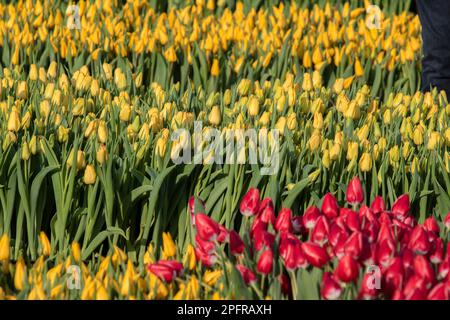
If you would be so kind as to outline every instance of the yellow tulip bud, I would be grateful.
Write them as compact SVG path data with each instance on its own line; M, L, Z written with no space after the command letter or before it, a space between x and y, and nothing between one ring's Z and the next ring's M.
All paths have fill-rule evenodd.
M355 63L355 67L354 65L355 71L355 75L358 77L360 77L364 75L364 69L362 67L361 63L359 59L357 59Z
M105 74L106 79L108 80L112 80L113 76L112 68L110 64L106 63L103 63L102 66L103 71Z
M9 261L10 251L9 236L5 232L0 239L0 261Z
M125 104L121 107L119 115L120 120L124 122L128 122L130 120L131 114L131 109L130 105L126 104Z
M42 249L42 255L46 256L50 256L51 252L51 245L49 240L46 235L42 230L39 235L39 237Z
M309 73L305 73L304 76L302 84L302 89L307 92L311 91L313 88L312 80L311 79L311 75Z
M310 138L308 142L309 149L312 151L319 149L322 141L321 133L315 130Z
M85 184L90 185L94 184L96 181L96 177L97 177L95 169L93 165L90 164L86 166L84 174L83 180Z
M29 146L30 150L33 155L36 155L38 150L37 139L35 135L33 135L30 140L28 144L29 144Z
M392 165L395 167L397 166L400 158L399 149L400 148L396 145L389 150L389 157L391 165Z
M223 102L225 106L229 106L231 104L232 94L230 89L226 89L223 97Z
M275 129L278 130L280 135L284 135L285 128L286 126L286 118L283 116L281 116L277 121L277 123L275 125Z
M56 62L54 61L52 61L48 69L47 74L48 78L53 79L55 79L57 76L57 68L58 66Z
M26 266L22 257L20 257L17 262L16 265L15 269L14 282L14 286L16 290L21 291L24 289L24 285L26 282L26 274L27 270Z
M155 149L156 153L160 158L164 158L166 150L167 140L163 137L159 137L156 143L156 147Z
M162 252L164 257L166 257L164 259L175 257L177 252L177 248L176 245L171 236L170 233L165 232L164 231L162 235L163 243L163 248Z
M86 165L85 160L85 156L83 151L79 150L77 152L77 156L76 161L77 169L79 170L83 169ZM73 160L74 155L74 151L75 150L71 149L69 156L66 163L69 168L71 168Z
M17 99L27 99L28 95L28 86L26 81L20 81L18 84L16 94Z
M108 160L108 153L105 145L103 144L101 144L97 150L96 155L96 159L97 161L100 165L104 163Z
M362 154L359 163L359 167L362 172L369 172L372 168L372 158L370 154L366 152Z
M214 59L211 67L211 76L215 77L219 76L220 69L219 64L219 63L218 59Z
M208 119L210 124L216 126L218 126L221 122L221 112L218 106L213 106L209 115Z
M247 96L251 88L251 81L248 79L242 79L239 83L237 89L238 94L241 96Z
M22 150L21 154L22 160L27 161L30 157L30 151L28 145L28 144L25 140L22 144Z
M335 161L339 158L340 154L340 151L341 147L339 143L335 143L330 150L330 160Z
M73 241L71 245L71 253L75 261L79 263L81 260L81 252L80 247L78 243L78 242Z
M99 84L97 79L93 79L91 83L90 91L92 96L95 97L97 97L99 93Z
M344 79L340 78L338 80L337 78L333 86L333 91L338 95L342 92L344 84Z
M315 71L314 70L312 79L314 88L319 89L322 87L322 77L320 73L321 72Z
M416 145L422 145L423 143L423 131L422 127L418 126L415 127L413 134L413 140Z
M293 131L297 129L298 124L297 120L297 116L296 113L293 112L289 114L287 118L287 126L289 130Z
M186 251L185 255L184 253L183 263L184 267L189 270L194 270L196 266L196 256L194 247L190 244L188 244Z
M350 161L353 159L357 159L358 157L358 143L356 142L348 142L347 151L347 156L346 158L349 162Z
M61 125L58 128L57 135L58 141L61 143L63 143L67 141L69 136L69 133L70 129L65 127Z
M259 103L258 99L256 97L252 96L253 97L250 97L248 104L248 114L252 117L254 117L258 115L260 110Z
M44 119L48 119L50 112L51 109L50 104L48 100L42 100L39 107L40 114Z
M437 147L439 147L441 139L440 134L440 133L436 131L432 131L434 132L431 132L428 140L427 149L429 150L433 150Z
M323 127L323 118L322 113L316 112L314 113L313 122L313 128L318 129L316 130L321 130Z
M18 132L20 129L21 124L20 120L20 116L18 110L15 108L17 107L13 107L9 116L8 123L8 129L9 131Z
M325 168L329 169L331 164L330 158L330 154L328 150L324 150L324 152L322 158L322 164L323 164Z
M29 73L29 79L32 81L36 81L38 78L38 70L36 65L35 64L31 64L30 66Z

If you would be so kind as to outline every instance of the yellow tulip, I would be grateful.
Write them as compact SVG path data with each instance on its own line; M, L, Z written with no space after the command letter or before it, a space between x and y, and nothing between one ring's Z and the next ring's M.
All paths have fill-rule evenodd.
M96 181L96 177L97 177L95 169L93 165L90 164L86 166L84 174L83 180L85 184L90 185L94 184Z
M39 235L39 237L42 249L42 255L46 256L50 256L51 250L51 245L49 240L46 235L42 230Z
M170 233L165 232L164 231L162 235L163 243L163 257L164 255L165 259L175 257L176 253L177 253L177 249L176 245L171 236Z
M362 172L369 172L372 168L372 158L370 154L366 152L362 154L359 163L359 167Z
M7 261L9 260L10 250L9 238L8 234L4 233L0 239L0 261Z

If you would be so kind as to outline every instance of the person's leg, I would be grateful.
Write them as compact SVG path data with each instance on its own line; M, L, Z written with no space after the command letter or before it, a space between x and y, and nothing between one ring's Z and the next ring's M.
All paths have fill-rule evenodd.
M422 62L423 75L422 78L422 91L429 91L430 87L436 87L440 90L445 90L448 97L450 97L450 0L416 0L417 7L422 27L423 50L424 56Z

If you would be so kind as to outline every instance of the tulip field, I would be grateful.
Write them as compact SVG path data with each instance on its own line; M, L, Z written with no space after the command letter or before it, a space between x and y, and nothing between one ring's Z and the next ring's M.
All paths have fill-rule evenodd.
M76 2L57 0L20 0L0 5L0 299L339 299L420 299L449 300L450 291L450 104L444 91L421 92L421 26L418 16L410 11L411 1L323 0L194 0L81 0ZM239 153L231 154L233 161L209 161L222 154L204 144L194 145L196 124L201 123L200 135L215 132L222 138L231 132L278 133L276 141L269 136L268 146L276 148L276 169L266 175L262 163L238 162ZM177 163L180 151L192 153L198 149L201 157ZM371 5L377 5L377 27L368 24ZM243 155L251 156L252 142L245 140ZM176 140L173 134L181 131L193 135Z

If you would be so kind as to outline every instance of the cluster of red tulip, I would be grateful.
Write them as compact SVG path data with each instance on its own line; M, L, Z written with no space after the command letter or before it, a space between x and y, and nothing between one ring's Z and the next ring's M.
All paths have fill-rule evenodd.
M229 247L228 252L237 258L236 268L247 285L254 284L258 274L265 276L272 274L274 264L279 256L288 274L282 273L278 278L285 294L289 296L291 289L288 273L292 278L298 268L319 268L324 270L320 291L323 299L340 299L345 287L353 286L359 293L352 298L367 299L450 299L450 244L444 236L450 228L450 213L446 217L441 228L438 221L433 217L429 217L420 225L410 213L410 203L408 195L404 194L397 199L389 211L385 208L384 198L377 196L369 207L364 204L364 193L360 180L355 176L347 187L346 200L351 207L340 207L335 197L330 192L324 196L321 208L313 206L308 208L302 216L293 216L291 209L282 208L276 217L272 200L268 198L261 200L259 190L252 187L245 195L240 203L240 211L245 218L244 223L252 223L242 238L236 231L227 229L203 213L194 213L194 197L189 202L191 217L196 231L195 248L197 258L206 268L215 265L218 256L215 249L222 244L227 243ZM245 254L250 255L255 261L254 267L242 265L240 257ZM173 266L167 266L165 261L162 266L171 270L168 274L175 275L178 269Z

